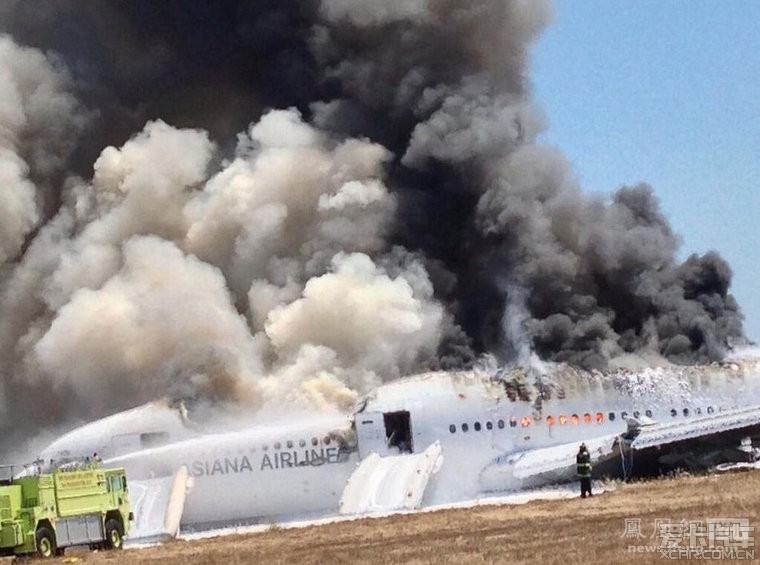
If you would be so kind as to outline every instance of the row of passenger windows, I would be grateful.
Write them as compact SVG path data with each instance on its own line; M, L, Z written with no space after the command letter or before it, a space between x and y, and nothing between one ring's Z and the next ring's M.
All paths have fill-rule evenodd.
M552 426L558 423L561 425L571 424L576 425L580 423L581 417L577 414L567 415L561 414L555 419L553 415L546 416L546 421L547 425ZM518 420L515 416L509 419L509 426L513 428L520 426L527 427L532 424L532 418L529 416L524 416ZM591 423L595 421L598 424L603 424L605 417L602 412L597 412L593 417L591 413L583 414L582 419L584 423ZM461 432L468 432L470 427L468 423L462 423L460 427ZM481 431L482 427L480 422L474 422L473 427L474 431ZM498 429L505 429L505 421L500 419L497 422ZM616 416L616 412L608 412L608 419L615 422ZM485 430L492 430L494 424L488 420L485 424ZM452 424L448 427L451 434L456 433L457 429L456 425ZM652 411L648 409L643 412L646 417L652 418ZM621 419L625 419L629 416L628 412L624 411L620 413ZM682 412L684 416L690 416L690 410L685 407ZM641 411L633 411L633 418L639 418L641 415ZM678 412L674 407L671 411L672 418L678 416ZM696 415L702 415L702 409L698 407L694 409ZM708 414L712 414L715 407L709 406L706 410Z
M521 417L520 423L521 427L528 427L531 423L531 419L529 416ZM518 419L512 416L509 420L509 427L518 427ZM501 419L496 422L498 429L503 429L507 426L504 420ZM469 431L470 427L468 423L461 423L461 431L465 433ZM473 425L473 429L476 431L481 431L482 429L481 423L476 421ZM487 421L485 424L485 430L493 430L494 425L491 421ZM449 429L450 433L455 433L457 429L455 424L450 424Z
M312 447L318 447L320 444L320 440L313 436L308 443L304 438L297 441L288 440L284 442L274 442L272 445L273 450L278 451L284 448L288 449L293 449L296 445L301 448L305 448L309 442ZM330 436L326 436L322 439L321 443L326 446L330 446L333 440ZM261 450L265 452L271 448L268 444L261 445ZM257 449L253 447L248 450L253 452Z

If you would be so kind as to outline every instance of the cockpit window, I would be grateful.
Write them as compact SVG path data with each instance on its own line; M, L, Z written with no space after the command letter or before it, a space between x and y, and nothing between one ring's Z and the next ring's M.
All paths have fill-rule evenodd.
M141 446L145 448L149 448L159 446L169 442L169 434L166 432L147 432L140 434L140 440Z

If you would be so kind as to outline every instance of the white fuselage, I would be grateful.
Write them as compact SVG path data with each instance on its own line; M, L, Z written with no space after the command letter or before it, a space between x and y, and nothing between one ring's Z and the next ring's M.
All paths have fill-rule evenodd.
M381 386L368 395L353 416L315 417L275 426L263 426L217 434L202 434L178 427L159 409L153 423L147 413L141 413L143 432L157 434L165 426L168 444L156 447L134 449L122 455L113 452L125 442L114 442L130 412L119 414L74 431L49 447L43 455L46 459L78 450L83 454L98 450L114 457L108 462L125 466L131 479L165 476L186 465L195 483L186 500L182 524L205 524L219 522L261 521L335 513L345 484L361 460L372 451L382 456L407 451L419 453L438 440L443 448L443 465L425 490L425 505L468 499L487 493L518 489L526 485L508 473L494 472L510 454L569 444L625 432L627 417L647 417L661 422L698 417L725 409L758 403L757 375L718 369L710 379L699 373L675 379L657 373L630 375L630 379L569 381L537 401L535 391L531 399L520 400L504 382L479 373L434 373L407 378Z

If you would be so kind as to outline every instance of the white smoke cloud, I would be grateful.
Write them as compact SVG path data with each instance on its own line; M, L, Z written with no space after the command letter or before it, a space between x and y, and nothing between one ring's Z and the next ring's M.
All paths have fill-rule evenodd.
M204 181L214 148L206 133L198 130L176 129L160 121L147 123L144 129L118 149L114 147L106 147L94 164L94 176L91 184L79 184L73 188L75 217L82 230L77 237L63 243L59 265L46 284L45 299L51 309L56 310L67 303L73 293L82 288L97 289L115 274L121 263L120 246L133 235L152 234L173 241L182 239L186 231L183 208L192 195L192 188Z
M249 382L262 371L255 346L244 320L234 308L223 278L217 269L183 253L173 244L153 236L142 236L127 240L123 250L124 262L120 271L98 290L80 289L64 307L34 348L38 359L47 374L70 385L80 396L97 403L108 403L115 391L135 401L167 393L189 370L202 368L210 361L223 361L232 381Z
M38 215L35 197L35 186L26 178L27 170L26 164L15 154L7 150L0 149L0 205L0 264L17 254L24 242L25 237L38 221Z
M264 280L282 287L291 279L303 284L309 277L324 273L335 253L353 251L375 253L382 249L385 229L395 209L395 200L382 182L383 166L390 154L381 145L353 139L336 143L302 121L295 109L269 112L238 141L237 158L209 180L201 194L186 204L185 215L189 222L185 244L187 250L224 269L237 296L245 297L254 281Z
M121 147L106 147L95 162L92 181L70 180L69 195L56 220L44 229L48 244L32 246L6 287L20 292L4 294L3 310L14 313L24 334L5 335L7 357L29 383L45 383L98 414L167 394L248 403L262 410L299 407L325 410L348 407L359 393L382 381L409 372L434 354L443 332L443 309L434 302L432 286L421 263L382 255L385 232L396 205L383 180L387 149L360 139L335 140L304 122L296 110L271 111L240 136L233 160L222 162L217 172L208 170L216 149L205 131L174 128L160 121L150 122ZM374 263L369 254L378 255L392 272Z
M416 295L412 286L402 274L392 279L365 254L337 254L333 259L333 272L311 279L306 284L301 298L271 311L266 322L266 331L278 356L286 359L298 356L304 344L319 345L329 348L356 379L369 379L370 384L376 384L381 379L395 378L413 369L419 361L434 354L441 337L442 307L432 300L432 295ZM368 385L358 380L350 383L353 389L367 390Z
M44 183L48 176L60 169L66 156L73 146L73 138L84 122L75 99L66 92L69 79L65 72L57 68L39 50L17 46L10 37L0 35L0 264L18 254L27 236L40 220L40 207L45 194L37 194L37 188L29 176L32 169L37 180Z

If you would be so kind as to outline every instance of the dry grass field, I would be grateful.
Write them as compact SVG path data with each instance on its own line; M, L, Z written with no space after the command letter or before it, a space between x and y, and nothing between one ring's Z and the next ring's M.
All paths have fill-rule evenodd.
M88 565L111 563L153 563L163 565L261 563L271 564L426 563L550 563L567 564L663 563L658 553L629 554L627 547L632 544L658 544L659 538L632 540L624 537L625 520L640 518L642 533L648 538L654 531L655 519L685 520L703 520L709 517L749 518L753 526L760 526L760 471L734 474L671 478L621 485L616 490L592 498L534 502L518 506L486 506L365 519L294 529L273 527L262 533L229 536L193 541L177 541L146 549L132 549L119 552L77 552L66 558L58 558L47 563L75 562Z

